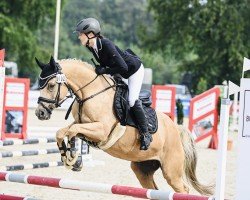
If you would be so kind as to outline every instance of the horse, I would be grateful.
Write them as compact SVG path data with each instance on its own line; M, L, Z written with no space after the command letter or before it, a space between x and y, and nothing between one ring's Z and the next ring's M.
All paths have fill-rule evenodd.
M150 189L158 189L153 176L156 170L161 169L163 176L174 191L182 193L189 193L189 186L192 185L195 190L204 195L212 195L212 186L207 186L199 182L196 175L196 170L197 156L194 142L189 131L185 128L174 123L170 117L163 113L156 111L158 123L158 130L152 135L153 139L148 150L144 151L140 150L139 133L137 128L130 126L120 126L119 121L114 113L113 103L116 90L114 81L109 75L97 75L92 65L84 61L73 59L66 59L55 61L52 55L49 63L45 64L36 59L38 65L42 70L39 80L40 90L40 95L35 113L40 120L49 120L53 110L62 104L65 99L69 97L69 92L77 97L71 106L68 113L71 111L74 119L74 122L68 126L60 129L56 132L56 137L57 143L62 155L62 159L68 167L74 165L76 155L65 146L64 139L68 138L70 148L74 147L73 140L76 137L84 138L96 144L104 144L103 151L117 158L131 161L131 167L142 187ZM189 184L184 180L188 180Z

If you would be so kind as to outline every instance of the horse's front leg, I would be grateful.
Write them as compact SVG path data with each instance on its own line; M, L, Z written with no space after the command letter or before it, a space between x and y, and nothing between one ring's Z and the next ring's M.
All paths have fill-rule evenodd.
M75 140L77 135L81 134L88 139L94 142L97 142L106 141L108 137L109 133L108 131L105 131L103 124L100 122L92 122L94 123L74 124L71 126L70 127L67 132L68 138L68 143L66 157L67 158L66 162L68 165L72 165L79 166L81 161L79 156L75 147Z
M61 155L61 159L63 163L64 162L65 167L69 169L71 169L74 167L71 165L67 164L67 147L64 140L67 135L68 137L68 131L70 127L71 125L72 127L72 124L64 128L59 129L56 134L57 145L59 149Z
M84 136L88 139L94 142L99 142L106 141L108 137L109 133L109 130L105 130L105 128L106 128L102 122L92 122L90 123L86 123L80 124L76 123L70 126L69 130L68 128L68 134L67 132L69 139L70 140L78 134L82 134Z

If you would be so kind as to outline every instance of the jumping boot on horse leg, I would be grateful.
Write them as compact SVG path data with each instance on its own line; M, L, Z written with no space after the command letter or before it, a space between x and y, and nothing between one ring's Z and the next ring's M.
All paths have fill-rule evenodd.
M81 171L81 170L83 166L82 160L82 156L77 152L76 143L76 138L75 136L73 137L68 141L68 145L66 155L67 160L66 161L66 165L73 167L70 169L73 171Z
M141 147L140 145L140 150L147 150L149 148L150 144L152 141L152 137L148 130L147 121L142 105L140 100L136 100L136 101L133 107L131 107L133 113L137 123L139 129L140 137Z

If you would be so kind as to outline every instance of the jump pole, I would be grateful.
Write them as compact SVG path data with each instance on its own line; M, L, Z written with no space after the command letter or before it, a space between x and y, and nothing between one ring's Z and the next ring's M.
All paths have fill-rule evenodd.
M0 141L0 146L18 145L25 145L32 144L36 144L40 143L38 144L52 143L56 142L56 139L54 138L37 138L33 139L28 139L20 140L22 139L12 140L8 140Z
M0 194L0 200L38 200L33 198L27 197L22 197L14 196L10 195Z
M0 170L7 171L13 171L22 170L35 169L42 168L55 167L64 166L63 162L61 161L54 162L54 161L52 162L44 162L40 163L24 164L15 165L5 166L0 166Z
M165 191L155 190L125 186L97 183L77 181L66 179L47 177L35 176L18 174L9 172L0 172L0 181L14 182L18 183L22 183L36 185L52 187L59 188L74 190L103 193L122 195L145 199L171 200L214 200L214 197L205 197L193 195L187 195L183 194L175 193L171 191Z
M1 159L2 158L17 157L30 156L41 155L52 154L59 153L59 149L58 148L54 148L52 149L46 149L34 150L18 151L12 151L4 152L0 152L0 161Z

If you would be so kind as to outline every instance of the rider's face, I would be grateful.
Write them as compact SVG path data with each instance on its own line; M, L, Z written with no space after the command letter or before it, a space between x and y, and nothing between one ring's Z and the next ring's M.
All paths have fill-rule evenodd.
M81 42L83 46L86 46L87 40L88 42L88 38L84 33L80 33L78 37Z

